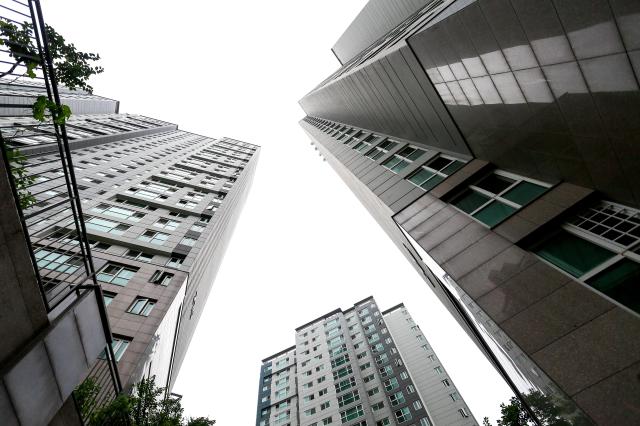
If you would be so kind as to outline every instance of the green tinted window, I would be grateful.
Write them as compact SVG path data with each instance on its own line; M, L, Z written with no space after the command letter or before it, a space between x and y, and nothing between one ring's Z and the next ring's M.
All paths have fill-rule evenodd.
M640 313L640 264L625 258L589 279L587 283L608 296L633 310Z
M421 185L420 186L427 191L430 190L444 180L444 177L443 177L439 175L434 175L433 177L425 182Z
M435 174L423 168L421 168L418 172L414 173L409 179L411 182L419 186L434 175Z
M467 190L462 196L453 202L453 206L454 205L462 210L467 213L471 213L489 200L489 198L475 191Z
M512 207L502 203L498 201L493 201L485 207L473 215L477 219L491 227L499 223L503 220L508 217L516 211L516 209Z
M517 185L513 188L505 193L502 197L506 199L514 202L521 205L525 205L539 196L547 190L545 187L531 183L532 182L522 181Z
M565 231L562 231L535 249L535 251L538 255L574 276L579 277L614 256L614 253L590 242L573 235Z

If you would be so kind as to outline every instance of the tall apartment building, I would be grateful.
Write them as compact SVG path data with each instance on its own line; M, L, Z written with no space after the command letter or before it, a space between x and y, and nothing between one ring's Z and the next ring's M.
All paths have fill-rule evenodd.
M640 389L640 345L632 336L640 335L640 256L640 169L638 144L640 59L640 3L632 1L435 0L428 3L369 45L364 32L350 30L367 25L368 16L359 15L340 41L344 48L367 45L299 101L307 116L300 123L322 155L360 199L446 307L497 368L526 406L542 399L558 407L559 415L573 424L631 424L637 421Z
M35 79L20 78L24 70L0 79L0 137L3 145L0 169L0 270L0 342L0 424L59 425L83 424L81 419L145 376L155 376L157 384L170 390L174 383L212 286L252 180L260 147L230 138L215 139L181 130L174 124L135 114L118 114L119 102L81 91L57 90L55 82L45 71L53 64L43 51ZM31 107L38 95L71 107L73 113L63 126L31 119ZM13 2L8 9L3 6L2 21L19 22L32 13L37 39L43 35L39 1L31 0L29 5ZM94 403L82 408L75 404L71 392L88 377L99 386ZM1 50L4 67L9 68L10 58ZM47 41L38 39L39 47Z
M368 297L346 310L337 309L296 328L296 344L263 360L260 374L256 426L274 425L311 426L342 424L352 426L413 425L427 426L436 425L478 425L437 356L402 303L385 311L380 311L373 297Z

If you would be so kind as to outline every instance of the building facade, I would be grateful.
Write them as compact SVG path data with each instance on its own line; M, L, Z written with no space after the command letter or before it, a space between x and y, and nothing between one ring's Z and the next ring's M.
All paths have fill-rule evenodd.
M256 426L274 425L309 426L344 424L352 426L405 425L478 425L476 421L420 329L402 304L381 312L372 296L344 311L336 309L296 329L296 344L263 360L260 377Z
M640 24L640 5L630 1L581 1L460 0L430 2L360 52L299 101L307 116L300 123L321 153L373 215L451 313L492 362L526 405L543 397L558 408L561 416L573 424L631 424L637 421L639 384L640 346L631 336L640 333L638 223L640 203L638 133L640 41L635 30Z
M15 60L8 50L1 50L0 107L0 208L0 342L0 423L10 425L82 425L92 413L143 378L154 376L157 385L171 390L211 289L252 180L259 154L259 146L229 138L216 139L180 130L175 124L135 114L119 114L119 102L85 92L59 88L49 72L54 65L42 47L47 45L39 2L32 0L26 4L13 2L2 9L2 25L31 18L32 27L26 27L37 46L35 77L25 78L26 66ZM42 96L51 104L69 106L73 114L62 123L48 116L43 123L32 118L32 105ZM80 384L90 384L91 396L81 404L71 395Z

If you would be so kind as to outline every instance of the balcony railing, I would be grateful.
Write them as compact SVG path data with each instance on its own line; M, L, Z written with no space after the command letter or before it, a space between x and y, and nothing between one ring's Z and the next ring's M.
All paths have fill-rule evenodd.
M9 39L6 32L0 32L3 43L0 47L0 96L11 101L0 104L0 115L12 118L0 121L0 140L2 155L8 173L16 208L19 214L44 305L52 317L72 304L84 292L93 291L98 299L100 314L107 344L103 354L87 375L100 386L97 394L91 411L114 398L122 390L116 362L111 345L112 338L101 289L97 282L91 254L91 244L87 237L78 187L74 173L73 161L65 127L50 120L44 124L32 118L31 107L40 95L57 105L61 105L53 64L49 50L46 29L39 0L0 0L0 24L3 28L12 25L28 34L27 38ZM27 76L28 69L24 62L17 61L16 50L22 48L28 51L29 46L37 47L37 57L29 54L25 62L37 63L32 77Z

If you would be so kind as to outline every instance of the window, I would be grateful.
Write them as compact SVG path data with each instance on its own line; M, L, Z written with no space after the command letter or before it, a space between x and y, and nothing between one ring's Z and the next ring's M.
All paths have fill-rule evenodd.
M96 274L96 278L101 281L121 286L126 286L129 281L136 273L137 269L114 263L109 262Z
M382 419L381 420L376 422L376 426L387 426L391 424L389 418L387 417Z
M103 291L103 298L105 306L108 306L113 300L116 296L116 293L114 293Z
M353 390L355 391L348 392L342 395L337 398L339 407L341 408L344 406L359 400L359 394L357 390Z
M112 342L111 346L114 354L116 362L120 360L124 354L132 338L121 337L117 337L113 336Z
M330 407L330 401L327 401L325 402L320 405L320 409L321 411L326 409Z
M304 411L305 416L310 416L315 414L316 413L316 409L315 407Z
M572 218L555 233L532 248L538 256L634 311L640 313L640 288L637 284L640 278L640 212L622 205L606 202L602 202L583 211Z
M412 183L428 191L430 190L464 165L463 162L454 158L442 155L438 155L413 173L407 178Z
M332 417L330 416L328 417L323 419L322 422L323 425L328 425L332 423Z
M348 354L343 354L332 360L331 359L331 364L332 368L335 368L348 362L349 362L349 358Z
M159 218L153 225L153 226L171 231L177 229L177 228L180 224L180 222L178 221L166 218Z
M327 379L325 378L327 377L323 376L317 379L317 383L319 384L325 381Z
M174 274L159 270L156 270L149 280L150 283L166 286L170 283L174 276Z
M444 387L448 387L452 385L451 384L449 380L450 379L445 379L441 381Z
M371 363L369 362L366 363L360 366L361 371L363 371L371 367Z
M380 392L378 387L375 387L367 391L367 394L370 396L372 396Z
M141 220L146 214L136 212L132 210L116 206L110 206L109 204L101 203L95 206L90 209L95 212L119 218L120 219L129 220L137 222Z
M402 390L391 395L390 396L389 398L392 406L394 406L405 403L407 401L406 400L402 392Z
M390 140L386 140L365 154L365 156L370 158L375 161L382 157L388 152L396 147L398 144L397 142Z
M396 154L382 163L382 165L390 170L395 173L398 173L408 166L412 162L425 153L426 151L423 150L410 145L401 150Z
M460 397L458 393L456 392L454 392L450 394L449 395L452 400L452 401L456 401L460 399Z
M414 401L413 404L414 410L416 410L416 411L422 408L422 405L420 401L418 400L416 401Z
M443 370L442 367L438 366L434 368L434 370L436 373L437 374L443 374Z
M335 381L339 378L343 377L352 373L353 371L350 365L347 366L342 368L338 370L333 372L333 375Z
M318 396L322 396L328 393L328 389L327 388L323 388L325 389L321 389L318 393Z
M431 421L426 417L420 419L420 426L433 426Z
M464 418L468 418L469 416L469 415L465 408L462 408L458 409L459 414Z
M115 235L121 235L130 228L128 225L120 224L120 223L107 220L96 217L85 218L85 224L87 228L107 233L111 233Z
M495 171L467 189L451 202L454 206L488 226L493 227L548 190L549 185L541 182L527 180L516 175L499 171Z
M408 385L406 388L407 393L410 394L414 393L415 391L415 389L413 385Z
M166 265L167 267L178 268L182 265L185 259L185 256L176 254L172 254L172 256L167 260Z
M356 384L355 378L352 377L350 378L342 381L335 384L336 393L338 393L348 389L355 386Z
M363 379L363 380L366 384L367 383L373 380L374 380L375 377L374 374L371 374L366 376Z
M382 378L384 378L392 374L393 373L392 368L390 365L386 365L386 366L380 368L379 371Z
M390 391L398 387L399 386L398 381L395 377L392 377L384 382L385 389L388 391Z
M153 259L154 255L149 254L139 251L133 250L129 250L124 254L124 258L125 257L145 262L149 262Z
M345 423L364 415L364 412L361 405L360 404L353 407L344 411L340 412L342 423Z
M384 408L384 402L382 401L376 403L371 405L371 407L373 411L377 411L383 408Z
M138 237L139 240L153 244L158 245L162 245L168 240L169 236L168 234L150 230L146 230L145 232Z
M404 422L412 419L412 417L410 411L408 407L404 407L399 410L395 412L396 419L397 419L399 423L403 423Z
M137 297L133 303L126 312L130 313L143 316L148 316L154 306L156 302L155 300L143 297Z
M35 255L38 267L70 274L74 273L83 263L82 258L73 254L69 255L56 252L44 249L40 249L34 253Z
M375 137L372 135L368 136L362 140L361 140L353 146L351 148L361 152L367 149L371 146L371 142ZM358 139L354 137L354 141Z
M190 247L194 246L197 240L193 238L187 237L183 237L179 244L185 245Z

